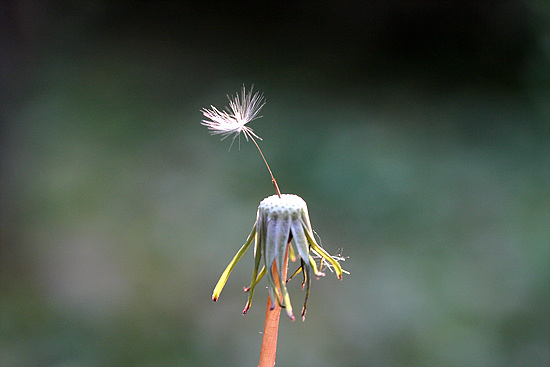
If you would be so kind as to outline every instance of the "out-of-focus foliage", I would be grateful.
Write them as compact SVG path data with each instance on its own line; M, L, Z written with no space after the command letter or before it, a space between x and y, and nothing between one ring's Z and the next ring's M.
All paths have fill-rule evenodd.
M247 254L233 273L218 303L209 300L216 279L252 228L258 203L274 191L256 148L242 140L240 150L210 136L201 124L200 107L225 105L225 96L253 83L268 99L261 118L250 125L263 139L262 146L283 191L300 195L307 201L312 221L326 250L350 256L343 266L352 273L339 283L333 276L313 282L306 323L281 320L278 366L539 366L550 365L550 77L550 9L542 2L375 2L359 5L354 2L278 4L205 5L182 2L8 2L1 5L1 118L0 366L255 366L258 361L266 293L261 286L249 314L239 316L247 298L240 288L249 282L253 254ZM299 301L299 281L288 285Z

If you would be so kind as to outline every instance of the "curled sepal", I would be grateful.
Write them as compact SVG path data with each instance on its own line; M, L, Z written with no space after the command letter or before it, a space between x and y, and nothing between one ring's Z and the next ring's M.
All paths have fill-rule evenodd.
M256 284L259 282L265 273L265 267L264 265L258 275L258 270L261 260L261 250L259 249L260 241L257 239L262 235L261 230L258 230L256 234L256 240L254 252L255 259L252 277L251 283L248 288L244 288L245 292L249 292L248 300L243 311L243 315L246 314L251 306L252 299L253 297Z
M333 266L337 276L341 280L343 271L339 263L329 254L321 247L317 244L313 236L311 229L307 227L306 223L302 221L303 227L308 241L314 251L316 252Z
M217 301L222 290L225 285L230 274L233 269L244 254L252 242L255 236L257 227L255 223L246 241L233 258L226 268L222 274L215 287L212 296L212 300Z

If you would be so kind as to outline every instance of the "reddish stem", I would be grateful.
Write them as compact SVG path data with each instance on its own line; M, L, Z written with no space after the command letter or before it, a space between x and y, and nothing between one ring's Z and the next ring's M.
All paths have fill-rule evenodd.
M278 302L275 302L275 308L271 311L271 300L268 294L265 321L259 366L260 367L273 367L275 363L279 323L281 308L278 304ZM273 276L275 284L279 289L279 278L277 268L274 261L272 269L273 269ZM287 275L288 259L288 246L287 248L283 268L283 279L286 279Z

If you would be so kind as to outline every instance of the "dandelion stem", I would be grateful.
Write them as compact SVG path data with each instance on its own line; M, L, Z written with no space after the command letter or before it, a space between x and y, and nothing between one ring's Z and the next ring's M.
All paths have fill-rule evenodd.
M262 345L261 349L259 367L273 367L275 363L279 323L281 308L277 302L275 302L275 308L271 311L271 304L272 304L269 294L266 309L265 323L264 327ZM274 282L279 289L280 285L276 263L276 262L273 262L273 274ZM288 259L288 246L286 253L283 266L283 279L286 279L287 275Z
M268 163L264 155L256 141L251 135L251 139L256 146L264 162L265 163L270 175L276 192L279 198L281 198L281 193L277 183L272 172Z

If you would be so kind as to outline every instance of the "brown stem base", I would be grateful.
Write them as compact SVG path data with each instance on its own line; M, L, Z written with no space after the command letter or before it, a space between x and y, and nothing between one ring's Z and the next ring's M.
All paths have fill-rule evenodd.
M261 349L259 367L273 367L275 363L277 344L279 323L281 308L277 302L275 302L275 308L271 311L271 300L269 294L268 296L262 344ZM273 276L275 284L279 287L279 279L276 265L274 262L273 267ZM288 248L287 251L284 262L283 275L283 279L286 279L287 275L288 259Z

